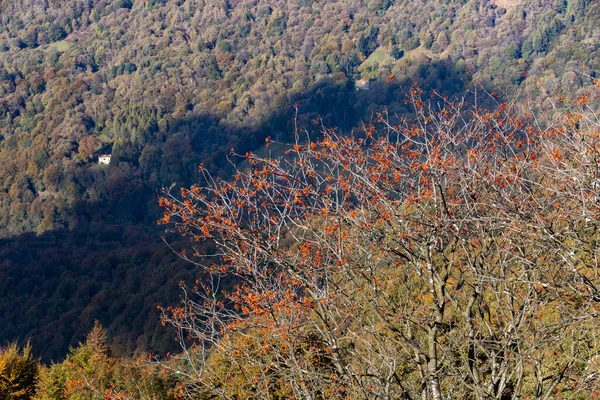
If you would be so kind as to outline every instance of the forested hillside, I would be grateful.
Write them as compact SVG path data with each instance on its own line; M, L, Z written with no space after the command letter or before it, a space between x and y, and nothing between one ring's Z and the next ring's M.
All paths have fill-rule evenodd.
M44 357L44 361L59 360L73 346L84 339L96 320L107 321L108 335L115 350L126 354L151 350L165 353L177 348L173 335L160 326L158 305L172 302L178 298L178 285L181 280L192 281L199 275L192 270L193 266L180 259L175 252L163 243L156 231L145 231L137 226L102 226L92 230L71 232L62 230L46 234L34 239L32 234L26 234L12 240L0 240L0 258L4 261L0 273L0 318L3 322L1 330L2 340L13 339L29 340L36 353ZM182 243L173 242L172 246L179 250L184 248Z
M172 335L149 334L151 323L143 324L133 315L153 321L156 303L177 302L174 286L181 277L194 275L170 256L156 229L158 192L166 185L188 186L197 180L200 162L215 176L228 177L233 170L226 157L232 147L240 154L262 147L267 136L284 142L293 140L294 106L298 102L300 125L318 133L321 123L347 133L382 110L401 115L410 112L404 101L413 81L448 95L461 95L470 82L477 82L490 90L533 101L561 90L569 99L578 97L600 68L600 5L590 0L517 1L417 0L322 1L310 0L188 0L22 1L0 0L0 238L1 314L0 342L33 337L34 351L48 359L61 357L100 319L123 351L130 352L136 347L163 352ZM111 165L97 165L98 154L112 153ZM50 326L59 326L62 333L52 332Z
M408 69L407 76L425 81L439 90L456 91L455 77L468 67L474 78L509 91L540 76L544 90L565 89L572 93L581 83L579 72L592 73L599 64L598 4L587 0L524 2L506 2L508 9L489 1L192 1L117 1L3 1L0 5L1 22L0 85L0 191L3 195L0 210L1 235L7 236L29 231L40 233L61 226L74 227L87 221L109 218L115 222L142 221L147 215L139 206L155 200L147 191L176 182L192 182L197 165L219 151L227 153L232 146L257 147L268 134L287 137L290 128L284 119L258 140L251 137L277 110L309 91L314 83L328 76L345 87L395 73L402 67ZM340 116L347 112L335 97L316 106L313 111ZM392 107L401 100L401 93L377 94L369 105ZM112 151L113 163L109 168L95 166L97 154ZM349 112L363 116L364 106Z
M351 136L324 129L321 138L297 141L279 156L241 155L247 165L225 180L213 177L207 168L201 168L203 178L195 185L164 193L159 202L164 212L159 224L189 240L183 245L201 279L181 284L181 302L161 308L161 324L175 328L179 351L160 357L142 352L134 357L122 355L117 342L97 321L82 342L70 348L64 361L43 365L34 358L31 344L0 347L0 396L4 399L70 400L335 399L597 399L600 392L600 285L599 278L600 186L600 124L599 120L600 80L595 80L586 94L571 102L548 96L557 109L552 114L537 106L500 102L488 109L412 86L407 101L413 112L392 126L384 115ZM95 276L100 281L112 267L102 264ZM104 247L106 236L88 244ZM133 275L125 288L139 288ZM476 93L495 99L497 95L480 90ZM136 250L137 259L144 262L143 251ZM120 276L125 270L119 266L112 273Z

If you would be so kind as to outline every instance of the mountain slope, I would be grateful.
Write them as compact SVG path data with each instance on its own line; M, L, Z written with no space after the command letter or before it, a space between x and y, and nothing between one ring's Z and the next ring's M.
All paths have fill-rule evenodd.
M151 340L131 315L150 315L155 303L148 292L140 293L142 305L135 313L115 306L135 288L122 289L121 275L112 273L103 281L96 277L111 250L100 245L92 250L85 250L89 243L76 240L82 234L94 244L96 235L115 235L110 243L123 269L129 269L133 280L146 280L145 286L158 290L164 282L180 275L181 265L161 278L151 275L156 261L127 248L161 254L165 249L154 229L128 239L105 227L130 226L133 232L144 231L158 219L157 193L163 186L192 184L197 178L197 166L202 162L223 177L232 171L226 157L232 147L241 153L260 147L268 135L289 142L293 132L294 103L300 103L300 126L319 131L318 116L327 125L348 131L381 110L404 114L405 88L415 80L447 94L461 94L472 80L492 90L524 94L529 100L561 90L573 98L583 93L583 86L600 68L600 4L588 0L526 1L408 0L331 1L299 0L204 1L196 0L89 0L83 1L31 0L20 2L0 0L0 232L1 272L10 283L0 293L4 319L11 322L10 328L0 332L0 342L34 335L36 343L60 341L54 348L37 345L48 358L57 357L86 332L97 316L121 338L132 328L134 339L123 338L123 351L130 351L134 341L144 348ZM64 298L62 284L72 275L75 299L70 303ZM59 320L64 334L57 340L47 331ZM110 166L97 165L98 154L112 153ZM28 288L18 307L14 286ZM177 301L175 293L168 290L161 301ZM41 250L26 257L29 245L39 245ZM397 77L387 84L382 83L393 73ZM64 234L65 227L80 233ZM78 288L92 286L90 294Z
M114 181L139 182L154 188L177 181L193 179L194 166L219 149L226 151L245 134L231 131L231 127L259 125L291 96L306 91L312 83L330 74L341 73L351 81L377 78L407 67L409 74L442 89L448 77L469 68L474 78L508 90L541 76L547 89L571 89L582 81L577 71L593 74L599 63L600 37L594 27L598 21L598 5L586 0L510 4L481 1L263 1L118 1L109 1L0 3L2 52L0 56L0 193L4 193L0 206L1 236L28 231L42 232L60 226L74 226L80 221L75 210L81 200L103 202L115 195ZM376 49L400 58L384 65L362 62ZM107 169L94 167L95 155L112 150L114 165ZM427 67L434 60L445 60L454 68L437 77ZM207 121L188 123L204 115L214 115ZM334 103L320 113L335 111Z

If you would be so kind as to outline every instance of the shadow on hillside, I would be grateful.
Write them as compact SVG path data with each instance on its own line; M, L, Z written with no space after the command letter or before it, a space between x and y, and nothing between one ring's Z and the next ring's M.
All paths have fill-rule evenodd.
M83 340L97 318L107 328L114 346L119 352L149 351L159 353L176 350L173 331L160 326L156 304L177 304L179 293L177 283L183 279L194 279L198 271L178 258L161 240L162 231L155 226L160 214L157 199L160 188L174 183L178 187L190 185L198 180L197 167L201 162L217 176L226 177L233 171L227 157L232 146L240 154L260 148L268 136L286 143L293 140L295 104L299 104L299 125L315 135L319 134L321 124L349 132L363 120L368 122L374 113L386 107L392 113L407 113L403 100L413 81L421 82L425 90L436 88L442 94L463 96L469 80L463 73L456 73L448 62L440 61L419 68L417 76L398 76L392 83L370 82L368 88L357 89L353 81L340 74L320 80L304 93L280 99L269 117L250 126L236 126L215 115L203 115L172 122L165 132L159 133L141 149L127 144L113 146L113 160L108 167L88 166L77 171L76 179L81 186L97 194L98 201L86 195L71 211L74 230L59 229L39 235L25 234L9 239L0 240L0 330L0 345L16 340L22 343L30 339L36 355L46 361L62 359L70 347ZM185 248L187 243L176 238L170 238L176 248Z
M157 305L175 303L179 295L178 282L182 280L193 281L196 275L190 264L183 261L161 241L160 235L144 226L120 226L99 224L79 231L57 230L40 235L24 234L15 238L0 240L0 321L0 345L16 340L22 344L29 340L36 354L45 362L61 360L71 346L77 346L91 329L95 320L99 320L108 330L109 339L117 353L129 354L138 351L163 353L178 350L174 340L175 330L162 327L159 320L160 315ZM172 237L173 248L183 248L184 243Z
M234 171L228 154L233 147L238 154L254 151L264 145L266 137L285 143L294 141L295 104L299 105L298 126L312 135L319 135L322 126L333 127L348 133L362 121L372 121L376 112L387 109L390 115L404 115L409 112L404 101L413 82L420 82L425 91L435 89L442 94L461 97L467 93L469 77L463 73L456 73L452 62L441 60L417 68L415 74L408 76L400 74L390 83L375 81L369 82L368 87L358 89L353 81L340 73L321 79L304 92L277 99L269 116L249 124L240 126L216 115L197 115L169 123L167 128L160 132L151 132L145 144L121 143L113 145L113 159L109 167L87 166L79 169L74 177L86 191L74 209L74 226L82 227L89 223L128 224L153 224L160 214L157 204L157 195L163 187L168 187L173 184L177 187L189 186L198 181L198 165L203 164L215 176L226 178ZM94 201L88 197L87 192L100 193Z

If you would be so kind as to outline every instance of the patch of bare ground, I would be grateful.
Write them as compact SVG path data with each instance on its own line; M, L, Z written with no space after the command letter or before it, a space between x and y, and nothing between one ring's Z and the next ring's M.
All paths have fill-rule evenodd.
M493 3L502 8L509 9L517 6L523 0L492 0Z

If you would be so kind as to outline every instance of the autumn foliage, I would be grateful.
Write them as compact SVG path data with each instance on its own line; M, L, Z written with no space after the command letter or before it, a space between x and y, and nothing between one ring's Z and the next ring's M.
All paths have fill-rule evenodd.
M34 393L37 380L38 364L31 353L31 346L27 345L21 350L15 343L4 348L0 348L0 398L8 400L29 400Z
M81 400L173 400L177 397L172 392L174 385L172 377L161 371L149 356L132 358L117 356L112 353L107 341L107 331L96 321L94 327L89 333L85 342L72 349L64 361L47 366L41 366L37 385L32 386L30 395L35 395L26 399L45 400L57 400L62 399Z
M445 99L434 92L428 99L416 85L407 98L414 112L393 126L382 113L376 126L365 126L360 135L344 136L325 128L317 141L296 132L297 141L281 158L261 158L247 153L251 168L238 172L230 182L214 179L204 170L204 184L161 198L165 224L196 242L214 242L215 253L181 254L206 269L208 279L185 286L183 306L164 310L164 319L179 328L186 363L181 393L194 397L251 398L420 398L443 399L592 398L599 389L600 288L597 245L600 219L600 124L595 113L595 92L552 111L518 109L511 103L499 103L492 109L482 109L464 100ZM224 281L237 282L236 288L221 290Z

